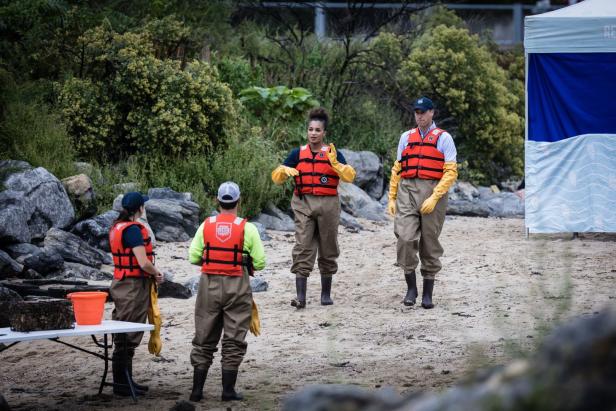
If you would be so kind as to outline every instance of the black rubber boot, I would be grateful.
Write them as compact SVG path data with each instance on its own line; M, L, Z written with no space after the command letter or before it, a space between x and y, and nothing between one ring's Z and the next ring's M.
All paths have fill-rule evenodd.
M112 373L114 386L113 387L113 393L117 395L124 396L131 396L131 392L130 388L128 384L128 369L127 356L123 354L113 354L112 361ZM135 391L135 395L144 395L144 391L138 389L134 387Z
M432 297L434 284L434 280L425 279L423 280L422 301L422 307L426 309L430 309L434 307L434 305L432 301Z
M292 300L291 305L299 309L305 308L306 304L307 280L307 278L302 276L296 276L296 282L297 298Z
M333 301L330 296L333 277L331 276L321 276L321 283L322 287L321 294L321 305L333 305Z
M149 390L148 386L136 383L133 379L133 375L132 371L133 365L133 358L129 357L127 362L127 366L129 374L129 376L135 389L145 392Z
M415 305L417 296L418 296L418 292L416 282L416 276L415 271L404 274L407 285L407 292L402 303L406 306L411 306Z
M234 401L243 400L243 396L235 391L235 386L237 378L238 372L237 370L226 370L222 369L222 382L223 390L221 398L222 401Z
M207 368L199 368L195 367L193 377L193 386L191 394L189 400L193 402L199 402L203 397L203 390L208 370Z

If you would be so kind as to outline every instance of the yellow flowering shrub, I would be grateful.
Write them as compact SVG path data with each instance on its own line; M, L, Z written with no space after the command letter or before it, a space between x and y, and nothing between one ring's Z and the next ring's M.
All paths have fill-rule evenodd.
M234 99L228 86L220 80L216 69L207 63L198 61L189 62L183 70L179 61L156 58L152 36L147 32L118 34L107 25L103 25L87 32L80 40L85 50L86 62L81 78L72 78L64 83L60 96L62 111L70 133L79 152L87 157L99 157L103 154L112 159L136 153L159 153L180 155L204 153L220 145L225 146L231 137L237 134L238 103ZM158 24L157 30L163 30Z

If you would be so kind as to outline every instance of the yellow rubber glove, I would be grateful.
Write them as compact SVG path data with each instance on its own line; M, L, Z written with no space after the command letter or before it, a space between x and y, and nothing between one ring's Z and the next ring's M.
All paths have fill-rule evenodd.
M272 180L275 184L279 185L285 182L288 177L293 177L299 175L299 171L295 168L289 167L281 165L274 169L271 176Z
M422 205L420 211L421 214L428 214L432 212L438 202L449 190L456 180L458 175L457 168L457 163L453 162L445 162L443 166L444 173L441 179L433 191L432 195L425 200Z
M260 333L261 327L259 315L257 306L253 298L252 302L251 319L249 329L252 334L259 337Z
M158 356L162 349L162 341L160 335L162 319L158 305L158 297L157 286L154 280L150 280L150 304L148 308L148 322L154 326L154 330L150 331L150 336L148 344L148 349L151 354Z
M329 150L327 154L329 161L332 167L338 175L343 182L352 182L356 176L356 172L353 167L347 164L342 164L338 161L337 156L337 152L335 147L333 143L329 143Z
M401 166L401 162L395 161L391 171L388 199L387 211L392 217L395 216L396 210L396 202L398 189L398 185L401 178L400 174Z

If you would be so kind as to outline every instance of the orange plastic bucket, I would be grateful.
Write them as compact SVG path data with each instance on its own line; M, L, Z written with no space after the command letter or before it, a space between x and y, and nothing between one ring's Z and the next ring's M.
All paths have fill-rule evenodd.
M106 292L92 291L94 292L76 292L68 294L67 298L71 300L73 304L75 318L77 325L97 325L101 323L103 318L104 306L108 293Z

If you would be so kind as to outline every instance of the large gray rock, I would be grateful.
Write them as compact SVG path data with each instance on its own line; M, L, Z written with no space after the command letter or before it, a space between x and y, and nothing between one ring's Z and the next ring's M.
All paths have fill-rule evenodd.
M48 231L44 241L44 246L56 251L62 256L65 261L79 263L92 267L99 268L103 264L112 264L112 260L110 255L104 252L94 248L77 236L59 229L53 228Z
M108 252L110 251L109 238L109 232L114 221L118 218L119 214L116 210L110 210L105 213L90 219L85 220L78 223L72 228L71 232L77 235L84 240L91 246Z
M23 269L24 271L23 265L20 264L12 258L4 251L0 249L0 279L5 279L11 277L15 277L22 273Z
M463 181L456 181L454 185L450 188L449 193L449 200L453 201L462 200L469 201L473 201L479 197L479 191L472 183Z
M62 270L55 272L53 278L61 280L75 280L82 279L94 281L109 281L113 279L113 275L95 268L87 266L82 264L70 262L66 262Z
M9 190L0 192L0 243L18 243L31 241L31 236L28 224L28 220L31 214L29 209L24 205L24 194L20 192Z
M507 218L523 218L525 210L524 207L524 202L516 194L509 192L501 192L496 197L487 201L491 216Z
M199 218L200 208L197 203L190 201L183 201L164 199L152 199L146 202L145 207L147 214L147 220L153 231L157 240L166 241L188 241L193 237L200 223Z
M367 193L357 186L353 184L341 182L339 186L339 197L342 205L342 209L353 216L375 221L380 221L385 220L384 209L380 203L369 196Z
M165 199L185 201L193 201L192 194L189 192L182 192L184 193L177 192L167 187L162 188L152 188L148 190L148 197L151 199Z
M383 165L379 158L375 153L367 151L362 151L356 152L346 149L340 149L346 160L356 171L356 176L353 183L361 188L374 199L380 199L384 190L384 176Z
M293 219L286 214L271 203L268 203L264 210L250 221L262 224L267 229L279 231L289 231L291 232L295 230L295 225Z
M56 250L48 247L39 247L35 245L27 243L23 243L19 244L13 244L6 247L8 254L19 263L24 265L26 268L31 269L43 275L62 269L64 265L64 259Z
M11 174L2 182L6 189L24 193L22 206L28 215L28 225L31 237L35 239L42 239L49 229L53 227L62 229L68 227L72 222L75 215L73 207L67 194L61 182L44 168L40 167L35 169L22 171Z
M157 198L148 200L145 204L146 215L138 221L145 225L150 229L153 236L153 241L159 240L172 242L175 241L187 241L193 237L200 223L199 218L200 209L198 204L194 202L180 199L164 198ZM119 212L122 208L121 203L123 195L118 195L114 201L113 205L113 209ZM164 195L171 196L183 196L183 193L176 193L167 188Z
M447 209L446 213L449 215L470 216L475 217L486 217L490 216L490 209L487 204L483 201L474 201L476 202L465 200L450 200L447 205Z
M73 175L62 180L63 185L75 207L76 215L76 220L81 220L95 215L97 210L97 204L91 180L86 174Z

